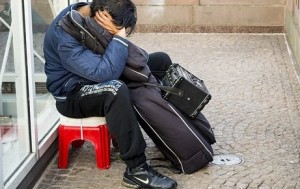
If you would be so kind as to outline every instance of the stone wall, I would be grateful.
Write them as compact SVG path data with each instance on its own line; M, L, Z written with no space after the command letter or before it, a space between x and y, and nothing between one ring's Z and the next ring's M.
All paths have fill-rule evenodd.
M300 58L300 0L287 0L286 14L285 19L285 29L287 34L287 38L289 42L296 60L298 62L298 66L299 68ZM296 69L299 71L300 69Z
M138 12L138 27L140 31L183 32L284 32L284 20L286 0L184 0L133 0L137 6Z
M284 21L286 0L132 0L137 5L138 13L138 26L137 31L142 32L272 32L284 32ZM51 10L47 0L32 0L32 6L35 12L39 14L47 24L52 20L52 13L55 10Z

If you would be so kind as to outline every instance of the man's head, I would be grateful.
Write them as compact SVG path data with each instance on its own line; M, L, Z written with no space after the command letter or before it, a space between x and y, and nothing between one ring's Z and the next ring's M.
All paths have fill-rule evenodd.
M132 33L135 27L137 20L136 6L134 4L131 0L93 0L90 7L91 9L91 17L95 16L96 12L101 11L106 11L110 14L113 19L113 23L117 26L121 28L125 27L125 28L129 30L128 35Z

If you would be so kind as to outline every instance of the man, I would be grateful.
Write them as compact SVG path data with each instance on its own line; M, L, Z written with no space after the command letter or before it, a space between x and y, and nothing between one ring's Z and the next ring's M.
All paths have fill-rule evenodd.
M115 23L108 11L102 13L98 5L106 0L94 0L92 4L82 3L78 3L70 6L63 10L53 21L49 27L45 35L44 46L44 54L46 61L45 68L45 72L47 76L47 88L52 94L56 100L56 106L58 111L65 116L75 118L80 118L96 116L105 116L109 127L109 131L115 138L118 144L120 152L120 156L125 162L127 167L123 177L123 184L128 187L141 188L176 188L177 184L174 180L162 175L149 166L146 162L145 151L146 145L138 124L132 105L128 89L124 82L119 79L125 67L128 56L128 46L129 42L126 38L126 29L133 29L136 22L136 10L134 4L129 0L119 0L117 6L122 7L121 11L124 11L124 23ZM90 16L91 9L96 14L91 16L99 24L114 36L107 46L103 55L98 54L87 48L80 42L63 30L60 24L60 20L71 10L76 10L84 16Z

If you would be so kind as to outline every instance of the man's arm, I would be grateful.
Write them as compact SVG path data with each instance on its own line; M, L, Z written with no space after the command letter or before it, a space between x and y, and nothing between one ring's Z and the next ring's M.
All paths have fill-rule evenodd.
M84 78L97 82L101 82L119 78L125 66L128 55L128 41L125 39L117 35L115 35L113 39L109 44L103 56L95 53L84 46L79 42L61 29L60 33L61 33L63 39L60 43L58 47L60 57L64 67L68 70Z

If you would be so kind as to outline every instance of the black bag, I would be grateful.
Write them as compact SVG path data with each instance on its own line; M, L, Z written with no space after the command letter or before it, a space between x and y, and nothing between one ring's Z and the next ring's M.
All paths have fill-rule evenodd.
M206 87L203 80L201 80L178 64L172 64L166 72L166 73L162 80L163 85L171 87L178 89L182 91L177 94L166 92L162 96L183 112L192 118L195 118L199 113L211 99L211 96Z
M210 124L209 123L201 112L192 119L184 114L161 96L161 92L155 87L148 86L146 87L140 87L130 90L137 115L139 123L143 129L161 151L165 158L169 160L176 169L187 174L193 173L204 167L213 160L213 150L211 145L215 142L215 137Z

